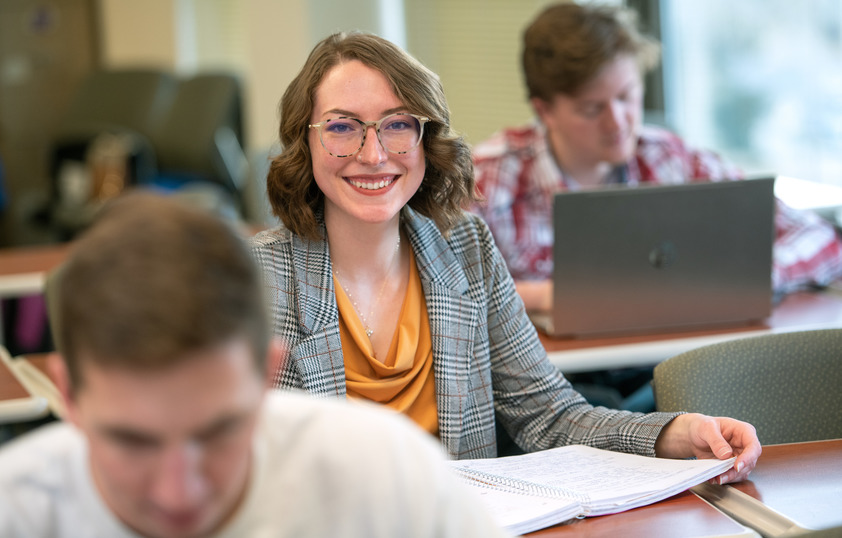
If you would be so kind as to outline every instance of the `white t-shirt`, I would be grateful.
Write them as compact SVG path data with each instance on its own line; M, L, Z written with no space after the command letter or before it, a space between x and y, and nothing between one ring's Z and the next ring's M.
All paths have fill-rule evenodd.
M240 511L217 536L226 538L299 537L484 537L504 536L474 494L463 486L444 462L444 453L438 444L402 416L373 405L318 399L303 394L274 392L268 396L256 433L254 465L249 490ZM0 537L39 537L106 538L138 537L108 510L91 480L85 439L71 424L54 423L6 444L0 451Z

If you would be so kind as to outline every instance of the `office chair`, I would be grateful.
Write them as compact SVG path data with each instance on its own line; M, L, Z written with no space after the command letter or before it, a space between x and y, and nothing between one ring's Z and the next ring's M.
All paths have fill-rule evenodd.
M84 161L91 142L104 133L125 136L131 146L130 151L136 159L130 172L134 175L133 180L139 181L147 179L154 173L155 159L151 137L158 130L170 107L177 88L177 79L172 75L156 70L128 69L94 71L82 82L61 119L55 135L50 145L50 172L52 178L57 179L64 161ZM61 185L54 183L54 189L61 189Z
M239 199L246 180L248 162L244 153L242 118L242 94L240 82L234 75L223 73L201 73L185 79L180 82L172 104L163 120L151 137L157 154L158 180L164 182L185 183L194 181L209 182L223 188L235 199Z
M114 178L118 175L119 188L149 181L156 175L156 158L151 136L159 130L169 110L177 89L177 79L171 74L151 69L94 70L78 87L68 107L62 116L49 148L49 170L51 181L48 205L42 213L42 218L60 239L68 239L86 226L98 205L97 200L109 192L101 190L96 178L89 175L93 160L121 160L124 166L117 175L103 168L103 174Z
M115 128L132 130L147 138L151 136L167 113L177 88L177 79L169 73L152 69L114 69L94 71L82 81L61 120L55 140L85 139L100 132Z
M45 219L60 240L70 239L87 226L104 202L131 186L145 186L167 191L188 191L192 199L201 199L201 205L221 207L224 214L243 214L243 194L248 174L248 162L243 149L242 92L239 80L233 75L222 73L204 73L185 78L154 70L111 70L94 72L83 82L62 121L51 150L51 175L53 186Z
M739 339L706 346L677 355L656 366L654 370L653 385L657 410L698 412L714 416L728 416L754 424L761 443L772 444L842 438L842 328L771 334Z

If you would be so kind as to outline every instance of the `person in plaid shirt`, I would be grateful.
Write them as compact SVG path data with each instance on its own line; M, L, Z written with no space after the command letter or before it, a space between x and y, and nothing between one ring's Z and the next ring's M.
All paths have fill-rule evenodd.
M549 310L551 300L552 246L552 195L558 191L596 188L610 184L668 184L741 179L741 171L712 152L690 148L677 135L656 126L642 125L643 72L655 66L659 52L658 43L637 31L633 11L619 7L565 3L551 6L538 16L524 34L523 68L536 121L524 127L506 129L477 145L473 151L478 189L484 200L473 209L485 219L508 265L528 310ZM776 296L812 286L824 286L842 275L842 245L834 227L813 213L795 210L778 201L772 279Z

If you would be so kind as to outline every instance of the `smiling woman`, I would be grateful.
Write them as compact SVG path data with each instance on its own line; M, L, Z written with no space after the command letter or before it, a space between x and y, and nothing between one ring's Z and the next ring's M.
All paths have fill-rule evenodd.
M658 413L646 415L591 407L550 364L485 223L461 208L475 199L472 161L466 143L451 130L447 104L438 77L394 44L369 33L334 34L317 45L282 98L280 128L283 152L274 159L267 181L270 200L283 225L252 237L252 252L262 267L272 306L274 330L290 350L290 357L275 373L275 386L300 388L316 394L374 401L403 413L439 440L451 455L460 459L497 456L497 420L526 452L572 443L667 457L739 455L739 466L723 475L724 482L746 477L761 449L750 425L728 419Z
M468 145L450 128L450 113L438 76L396 46L384 40L365 34L336 34L326 39L312 51L304 67L288 86L281 103L280 140L284 149L272 162L267 179L269 200L275 213L293 233L311 240L324 237L314 214L321 210L324 195L313 182L313 152L320 148L329 153L318 138L321 127L309 127L344 116L363 121L377 121L390 114L401 113L426 118L419 133L420 144L417 148L422 154L425 168L424 187L410 199L409 206L432 219L445 231L461 217L461 206L473 199L473 166ZM380 102L371 117L361 118L362 96L373 95L358 81L348 80L348 84L356 84L354 91L345 91L343 102L321 103L322 109L317 111L313 101L320 98L324 101L331 97L330 92L339 92L339 87L329 87L332 78L342 85L342 78L333 69L341 67L359 72L364 65L378 73L380 87L370 89L390 98L391 108ZM377 77L368 77L367 82L372 84ZM358 110L347 110L354 105ZM346 154L333 152L333 156Z

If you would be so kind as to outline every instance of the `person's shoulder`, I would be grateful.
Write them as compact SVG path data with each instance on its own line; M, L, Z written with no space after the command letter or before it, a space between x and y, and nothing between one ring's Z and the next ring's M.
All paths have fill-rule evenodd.
M512 154L521 155L530 153L534 151L535 143L543 139L543 130L540 124L536 121L522 126L505 128L495 133L489 138L474 145L472 151L475 161L479 162L501 158Z
M740 179L743 174L739 167L712 150L691 147L680 136L665 128L649 125L641 127L639 135L637 153L638 164L644 180L651 179L665 183L677 183L693 180L707 180Z
M670 155L690 155L700 153L712 154L713 151L695 148L690 145L680 136L674 132L664 127L653 125L642 125L638 135L638 154L654 151L658 151Z
M472 212L467 211L463 211L460 218L453 227L448 235L448 239L452 242L462 242L467 239L474 241L478 238L485 238L490 237L490 232L486 221L480 216Z
M418 465L444 465L446 457L443 447L407 417L387 407L364 401L317 397L311 394L285 390L275 390L268 395L261 420L261 433L267 454L274 454L277 458L273 464L278 474L301 473L310 468L319 473L337 472L347 480L353 481L362 477L348 471L350 467L363 469L377 467L380 474L414 476ZM283 461L297 461L297 467L293 470L286 467Z
M76 429L67 423L61 422L55 422L44 426L7 442L0 450L0 479L5 480L15 476L25 475L38 470L50 462L66 458L81 446L82 440L81 436Z
M259 232L247 238L247 244L253 249L271 248L278 245L291 242L292 238L292 232L290 231L281 224L276 226Z
M469 211L462 210L460 215L447 232L443 234L432 220L406 207L404 214L406 220L413 232L424 245L431 245L442 240L454 248L461 251L466 245L484 242L489 240L491 236L488 226L481 216Z
M246 242L248 248L254 260L264 269L273 269L273 275L279 269L287 266L292 256L293 236L292 232L287 229L282 224L273 228L261 231L248 238Z
M58 524L59 514L67 515L77 512L74 508L78 505L80 495L77 477L82 473L84 445L82 437L74 427L64 422L55 422L7 442L0 450L0 490L16 492L14 496L4 500L0 516L0 529L7 530L11 527L27 534L31 532L41 535L41 529L46 529L52 524ZM54 529L42 535L68 536L67 530Z
M657 145L662 146L677 146L684 147L685 143L682 138L672 131L664 127L649 124L645 124L640 127L638 138L638 143L639 147L644 147Z
M292 390L272 390L267 396L264 410L265 420L274 425L282 425L282 429L290 428L301 433L303 428L327 432L339 439L345 438L341 432L350 430L357 433L368 432L382 437L397 439L405 435L416 438L421 431L407 417L386 407L367 402L353 401L334 398L320 398L308 393ZM366 444L372 442L370 437L365 436L360 438L360 444ZM423 435L418 438L423 445L428 446L427 441Z
M373 448L390 450L399 447L405 452L409 451L427 459L444 459L444 450L407 417L387 407L364 401L330 398L319 398L307 393L295 391L278 390L271 392L267 398L266 415L275 428L279 423L287 438L291 430L296 432L296 443L305 446L311 441L317 441L329 450L337 450L343 454L331 454L331 460L338 461L370 459L367 452ZM391 461L391 465L401 466L400 461Z
M276 535L299 535L301 529L309 529L311 535L364 537L409 536L427 537L447 535L472 536L497 536L499 531L477 500L455 477L442 445L405 416L389 408L369 402L336 398L319 398L311 394L291 391L273 391L267 397L257 436L257 489L248 496L253 500L251 513L268 511L260 517ZM288 491L293 486L297 493L280 506L271 500ZM331 498L329 517L325 518L324 498Z

